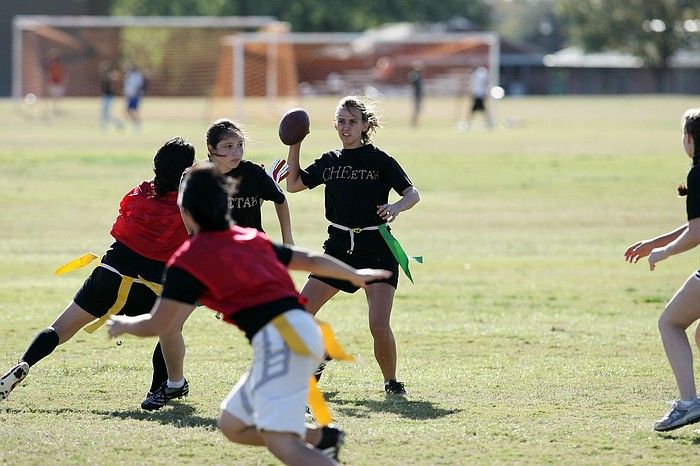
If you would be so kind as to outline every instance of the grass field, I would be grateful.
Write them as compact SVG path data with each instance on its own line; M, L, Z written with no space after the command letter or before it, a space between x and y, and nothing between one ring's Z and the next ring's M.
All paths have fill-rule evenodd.
M415 286L401 278L392 320L399 350L399 377L410 392L406 400L386 400L372 352L363 295L337 296L319 315L334 325L341 341L357 358L356 364L331 363L321 384L339 424L349 432L342 462L352 465L523 464L689 464L700 460L700 435L691 426L663 435L652 433L651 424L665 412L677 392L655 325L665 301L699 264L697 250L666 260L651 274L645 263L626 265L621 255L629 243L672 229L684 221L684 201L675 196L675 186L684 180L690 163L681 150L679 120L685 108L700 105L699 97L554 98L505 99L499 104L497 120L512 122L511 129L457 133L454 100L427 100L424 123L417 129L409 126L409 101L381 101L386 127L381 130L376 143L399 160L423 195L421 203L397 219L393 230L409 252L425 256L425 265L414 267ZM61 117L36 119L40 107L17 107L5 100L0 106L0 372L17 361L36 332L49 325L71 298L89 271L54 278L54 267L88 250L100 254L110 243L109 232L120 197L141 179L149 179L152 154L165 138L181 134L196 144L199 159L205 158L204 131L212 114L203 100L145 99L143 131L99 132L97 100L66 101ZM0 464L217 464L264 465L277 463L264 449L231 445L215 430L219 404L248 364L251 350L241 333L215 320L212 312L196 311L185 328L190 397L151 414L138 406L150 382L150 354L155 341L126 338L119 348L101 331L92 336L82 332L33 368L28 378L0 406ZM249 102L245 121L251 140L245 157L266 164L286 152L276 136L276 122L284 106L271 114L265 102ZM300 246L319 249L325 234L322 189L289 195L295 239ZM302 149L302 164L338 142L330 126L335 98L301 102L310 111L313 129ZM267 229L273 238L280 238L272 207L264 206ZM300 287L305 277L294 275Z

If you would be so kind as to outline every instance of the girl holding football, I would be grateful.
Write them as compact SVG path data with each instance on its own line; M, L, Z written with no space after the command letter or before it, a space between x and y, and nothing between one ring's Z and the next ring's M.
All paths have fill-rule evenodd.
M380 125L377 115L368 102L352 96L342 98L336 107L333 125L343 148L326 152L302 170L299 163L301 142L290 146L288 152L289 174L286 180L288 192L297 192L325 184L325 217L329 221L328 238L324 244L324 252L355 268L371 267L390 270L394 273L391 278L374 282L365 287L369 313L369 326L374 342L374 354L384 377L384 387L387 394L405 395L404 384L396 380L397 360L396 342L390 324L393 301L398 279L398 262L384 237L388 230L379 230L419 202L420 196L410 179L395 159L372 144L372 139ZM324 278L311 274L301 292L308 301L307 309L314 314L339 291L354 293L359 288L347 281ZM389 203L388 196L392 189L401 196L397 202Z

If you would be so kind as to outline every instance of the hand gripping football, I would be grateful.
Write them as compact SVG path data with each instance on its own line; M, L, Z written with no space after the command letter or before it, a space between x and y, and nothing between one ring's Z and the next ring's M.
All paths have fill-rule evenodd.
M302 108L294 108L287 111L280 120L278 133L283 144L290 146L301 142L309 132L310 124L309 114Z

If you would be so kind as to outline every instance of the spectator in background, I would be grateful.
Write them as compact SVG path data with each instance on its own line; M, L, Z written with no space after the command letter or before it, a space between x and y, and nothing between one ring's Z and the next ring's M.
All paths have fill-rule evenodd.
M124 79L124 95L127 105L126 109L127 117L132 122L135 132L140 131L141 121L139 113L140 102L145 90L146 82L145 77L138 67L132 64L129 67Z
M54 49L49 53L49 60L47 64L47 93L51 101L51 105L53 113L60 113L60 102L66 91L66 72L58 51Z
M472 126L472 121L475 113L482 112L486 123L486 127L490 129L494 126L486 103L489 89L489 82L488 71L484 66L480 66L472 72L470 77L469 92L471 96L471 108L462 121L458 123L459 130L466 131Z
M103 61L100 65L99 71L100 73L100 81L102 101L100 124L103 131L109 130L110 123L119 129L123 129L123 122L112 114L112 105L114 97L117 93L119 77L119 71L113 67L108 61Z
M423 98L423 72L424 66L421 60L415 60L412 64L412 68L407 77L412 88L413 104L413 110L411 122L412 126L417 126L418 124Z

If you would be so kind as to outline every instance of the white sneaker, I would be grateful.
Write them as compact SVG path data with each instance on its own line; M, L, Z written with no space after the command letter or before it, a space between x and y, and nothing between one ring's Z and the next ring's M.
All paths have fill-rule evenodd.
M27 376L29 369L28 363L22 361L11 369L0 378L0 401L5 399L14 388L21 381Z
M691 401L685 401L679 400L674 403L672 409L661 419L655 422L654 427L654 431L667 431L676 429L688 425L696 423L700 421L700 399L696 398Z

